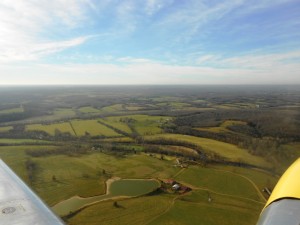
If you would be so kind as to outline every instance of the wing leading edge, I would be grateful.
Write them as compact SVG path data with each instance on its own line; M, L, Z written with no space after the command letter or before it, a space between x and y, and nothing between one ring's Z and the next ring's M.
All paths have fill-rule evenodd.
M280 179L273 191L265 207L262 212L259 220L257 225L300 225L300 181L299 177L300 165L300 157L295 163L291 165Z
M40 199L4 162L0 158L0 224L11 225L65 225Z

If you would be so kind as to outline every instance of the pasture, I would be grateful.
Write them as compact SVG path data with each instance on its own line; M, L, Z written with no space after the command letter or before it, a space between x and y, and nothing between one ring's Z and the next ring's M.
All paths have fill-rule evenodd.
M240 148L232 144L227 143L211 139L205 138L196 137L187 135L175 134L156 134L158 135L147 136L143 137L147 140L153 140L157 139L158 140L162 138L164 139L177 140L185 141L199 146L203 148L205 151L210 152L216 153L221 156L231 161L248 163L253 165L265 167L270 167L271 165L262 158L257 156L251 155L251 154L247 152L247 150Z
M72 218L68 220L68 224L76 225L83 224L98 225L100 220L103 224L112 225L116 225L125 224L136 225L145 224L149 221L154 217L158 215L163 213L169 206L171 202L171 199L165 196L157 196L146 196L137 198L133 198L122 201L118 201L119 208L113 206L113 204L111 201L107 201L96 204L86 208Z
M106 117L102 119L100 119L98 120L104 123L117 129L129 134L132 132L128 125L125 123L121 121L121 120L122 117L115 116L117 117Z
M13 129L13 127L11 126L2 126L4 127L0 127L0 133L3 132L7 132Z
M204 127L198 128L194 128L194 129L202 131L206 131L218 133L221 132L233 132L226 128L230 127L228 126L239 125L247 125L247 123L243 121L233 120L225 120L224 122L219 125L221 126L213 127L208 127L202 128Z
M139 135L151 135L155 134L162 133L162 131L161 127L163 123L172 118L170 117L158 116L138 115L132 115L128 116L124 116L121 118L125 118L127 117L133 119L132 125Z
M131 155L120 158L101 153L93 153L75 157L63 155L55 155L44 157L31 157L26 154L26 150L43 149L54 149L54 146L6 146L0 148L0 155L4 161L33 188L43 200L51 206L75 196L80 196L86 198L103 195L105 191L105 181L113 175L125 179L116 182L117 186L111 186L111 194L116 196L125 194L130 196L144 194L143 190L152 191L156 186L145 186L139 183L127 183L126 179L144 179L158 178L163 179L168 179L172 178L192 188L192 192L185 195L160 194L130 199L117 200L120 207L114 207L112 201L99 202L84 209L69 220L68 224L79 224L83 221L88 224L96 224L100 221L106 221L106 224L117 224L121 221L130 224L160 224L175 223L191 224L205 216L203 225L218 224L224 216L228 217L228 224L239 224L252 225L256 220L263 205L263 200L254 186L248 179L252 180L259 190L266 185L272 186L276 179L262 172L243 168L219 166L204 168L197 166L191 166L185 169L174 167L175 160L163 160L143 154ZM33 183L29 182L25 163L30 158L38 168L34 176ZM207 201L208 195L212 198L212 202ZM240 223L241 218L248 218ZM186 215L187 209L190 214Z
M16 113L20 113L24 112L24 109L21 107L17 107L19 108L14 108L8 109L0 110L0 115L3 114L9 114Z
M52 144L50 143L52 142L48 141L33 139L14 139L0 138L0 144L11 145L28 145L45 144Z
M123 105L124 104L114 104L116 105L112 105L101 108L100 111L102 113L109 113L118 112L124 110Z
M119 179L113 181L107 189L107 193L105 195L101 195L85 198L75 196L71 198L61 202L54 206L53 209L56 213L62 216L67 215L71 212L74 212L88 205L101 201L119 198L141 196L152 192L159 188L160 184L157 180L138 179L140 180L134 179Z
M98 120L71 120L70 123L74 129L76 133L77 136L83 136L88 135L95 136L100 135L98 136L113 137L123 136L117 133L113 130L99 123L98 124Z
M172 117L160 116L138 115L140 114L137 115L116 116L110 117L106 117L100 120L101 121L124 132L128 133L132 133L130 126L140 135L150 135L159 133L163 133L161 127L163 123L170 119Z
M160 215L149 222L144 224L154 225L177 224L195 225L193 224L210 225L231 225L235 224L244 225L252 225L256 223L259 214L262 207L261 204L234 199L230 197L226 197L212 194L209 196L213 199L211 203L208 202L208 196L206 191L196 191L192 196L198 195L203 198L196 201L190 198L179 198L172 204L170 209L167 208L165 212Z
M84 209L68 220L69 224L79 224L84 221L89 224L97 224L97 221L105 221L105 224L111 225L123 223L132 224L187 224L194 225L196 221L204 225L234 224L251 225L255 224L261 210L264 205L264 201L259 195L253 184L246 179L252 176L255 178L257 174L266 179L271 177L266 174L248 169L242 169L245 174L245 179L238 174L228 173L226 169L231 170L231 167L215 168L204 168L193 166L185 170L173 178L178 181L190 186L193 190L189 193L184 195L169 195L164 194L148 196L131 199L125 199L118 201L119 208L114 207L112 202L100 202ZM221 182L217 182L221 180L226 183L224 190ZM224 224L224 218L226 218L226 222Z
M82 107L78 109L79 112L84 113L90 113L91 114L96 113L100 113L100 110L97 109L89 106L85 107Z
M76 135L75 134L69 122L62 122L62 123L44 124L32 124L26 125L26 131L43 131L49 134L50 135L54 136L57 132L58 131L62 133L68 133L72 135Z

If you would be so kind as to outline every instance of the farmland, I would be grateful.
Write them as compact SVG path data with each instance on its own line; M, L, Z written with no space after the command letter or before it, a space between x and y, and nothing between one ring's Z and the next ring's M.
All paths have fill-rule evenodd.
M160 135L149 136L145 136L145 140L158 140L162 139L173 140L177 140L186 141L187 143L191 143L202 147L205 151L212 152L219 154L219 155L237 162L240 161L259 166L270 166L265 160L259 157L254 156L250 154L244 149L242 149L234 145L210 139L205 138L201 138L187 135L173 134L158 134Z
M54 136L57 131L64 133L68 133L72 135L75 135L73 130L70 124L71 123L65 122L63 123L58 123L43 125L45 124L37 124L27 125L26 128L27 131L43 131L49 134Z
M11 130L12 130L12 126L3 126L5 127L0 127L0 133L3 132L7 132Z
M261 191L265 188L272 190L281 174L296 158L300 157L299 146L300 141L299 99L299 88L274 90L254 88L252 92L243 93L239 88L219 87L179 87L82 87L79 95L77 88L50 87L47 91L31 89L26 90L11 103L0 103L0 156L49 206L54 208L63 218L67 224L99 224L99 220L106 224L194 224L200 222L204 225L233 224L254 225L268 197L267 193ZM170 180L179 184L182 192L173 189L165 183ZM108 190L107 181L120 178ZM282 96L287 95L291 96L288 100Z

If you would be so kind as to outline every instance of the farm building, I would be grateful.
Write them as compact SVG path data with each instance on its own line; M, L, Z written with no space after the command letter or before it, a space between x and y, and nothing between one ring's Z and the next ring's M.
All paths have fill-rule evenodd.
M173 190L179 190L180 189L180 185L176 183L176 185L175 183L172 187Z

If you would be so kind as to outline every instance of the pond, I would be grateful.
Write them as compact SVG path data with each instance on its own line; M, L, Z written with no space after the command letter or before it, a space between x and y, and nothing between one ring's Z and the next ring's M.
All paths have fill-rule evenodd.
M160 183L156 180L152 179L118 179L120 180L115 180L111 182L107 182L108 187L107 194L103 195L96 196L84 198L78 196L74 196L55 205L52 208L55 213L61 216L64 216L76 211L88 205L101 201L107 200L118 197L135 197L143 195L150 193L154 191L160 187Z

